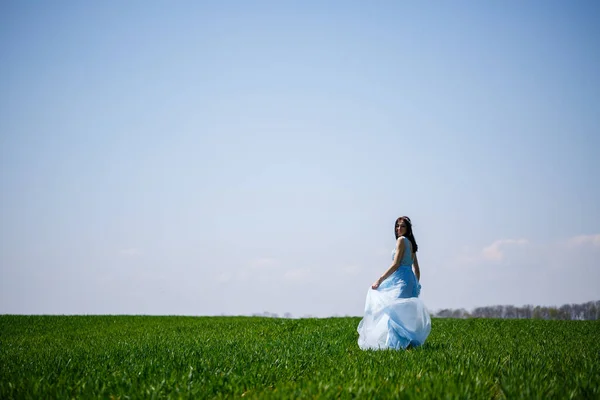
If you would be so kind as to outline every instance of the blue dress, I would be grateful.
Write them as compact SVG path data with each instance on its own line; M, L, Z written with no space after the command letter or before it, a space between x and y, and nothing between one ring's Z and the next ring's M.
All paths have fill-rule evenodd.
M428 311L419 296L421 287L412 269L413 260L411 243L407 238L401 237L405 242L405 251L398 269L390 276L375 290L369 288L367 293L364 316L357 328L359 335L358 344L361 349L405 349L409 346L418 346L423 344L431 331L431 321ZM392 258L396 255L394 250Z

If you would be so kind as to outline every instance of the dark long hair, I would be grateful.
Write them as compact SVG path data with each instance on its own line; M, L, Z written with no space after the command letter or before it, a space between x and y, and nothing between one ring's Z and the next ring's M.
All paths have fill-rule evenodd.
M404 216L397 218L396 222L395 220L394 233L397 240L399 236L397 232L398 225L399 226L403 221L407 227L405 237L408 238L411 243L413 252L416 253L418 249L418 246L414 237L414 235L412 229L412 224L409 217L405 216Z

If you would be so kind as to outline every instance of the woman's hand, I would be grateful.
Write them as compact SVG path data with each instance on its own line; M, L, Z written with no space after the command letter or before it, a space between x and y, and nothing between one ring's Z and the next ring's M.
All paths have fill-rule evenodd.
M374 290L375 290L380 286L381 282L381 278L379 279L372 284L371 288Z

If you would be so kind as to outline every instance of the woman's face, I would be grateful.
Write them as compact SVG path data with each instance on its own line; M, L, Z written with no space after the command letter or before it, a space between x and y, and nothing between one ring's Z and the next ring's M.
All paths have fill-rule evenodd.
M402 236L406 234L407 230L407 226L404 220L400 220L398 223L397 228L397 232L398 236Z

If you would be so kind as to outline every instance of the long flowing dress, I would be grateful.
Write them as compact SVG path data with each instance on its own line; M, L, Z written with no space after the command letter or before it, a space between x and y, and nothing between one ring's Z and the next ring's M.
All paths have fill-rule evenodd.
M419 297L421 287L412 269L413 260L411 243L407 238L401 237L405 242L405 251L398 269L390 276L375 290L369 288L367 293L364 316L357 328L359 335L358 344L361 349L406 349L409 345L415 347L423 344L431 331L431 321L430 316L423 302ZM394 250L392 258L396 255Z

